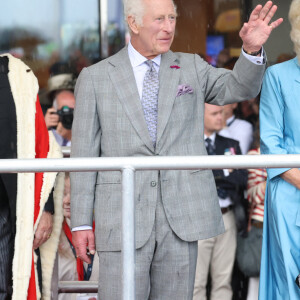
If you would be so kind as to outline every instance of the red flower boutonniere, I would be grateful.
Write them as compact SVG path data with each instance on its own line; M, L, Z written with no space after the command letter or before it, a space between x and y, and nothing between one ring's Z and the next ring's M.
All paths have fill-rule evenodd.
M170 68L175 69L179 69L181 68L177 65L173 65L171 66L170 67Z

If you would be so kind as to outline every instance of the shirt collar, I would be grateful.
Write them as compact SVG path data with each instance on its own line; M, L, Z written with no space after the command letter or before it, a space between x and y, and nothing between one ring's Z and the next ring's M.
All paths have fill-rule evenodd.
M141 55L132 45L130 41L129 40L128 48L128 52L130 61L133 68L134 68L141 65L147 61L148 59ZM159 54L159 55L152 59L152 60L156 65L160 66L161 60L161 54Z
M214 143L215 145L216 132L212 133L210 136L206 136L204 133L204 140L206 140L206 138L210 138L213 145Z
M226 120L227 127L228 126L230 126L233 122L235 119L235 115L232 116Z

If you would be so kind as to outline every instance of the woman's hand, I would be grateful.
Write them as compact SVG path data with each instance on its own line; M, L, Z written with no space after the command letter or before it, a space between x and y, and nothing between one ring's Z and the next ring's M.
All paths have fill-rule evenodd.
M281 177L286 181L293 185L298 189L300 189L300 170L296 168L293 168L281 174Z

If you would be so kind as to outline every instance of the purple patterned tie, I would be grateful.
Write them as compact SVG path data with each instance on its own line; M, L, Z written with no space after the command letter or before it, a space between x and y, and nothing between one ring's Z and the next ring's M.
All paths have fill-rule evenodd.
M151 139L154 147L156 146L157 126L158 103L158 99L159 83L158 74L155 69L152 61L150 60L145 62L149 67L148 71L146 72L143 84L142 99L141 101L144 113L145 118L149 133Z

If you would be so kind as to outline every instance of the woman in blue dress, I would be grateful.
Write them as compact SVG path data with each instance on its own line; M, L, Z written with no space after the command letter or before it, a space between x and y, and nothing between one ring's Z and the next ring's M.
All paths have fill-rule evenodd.
M259 296L259 300L293 300L300 299L300 289L294 281L300 272L300 170L297 168L287 169L268 169L267 192L266 190L264 224ZM300 154L300 0L292 0L289 16L292 27L291 37L294 43L297 57L286 62L268 68L264 79L261 97L260 111L261 141L261 154Z

